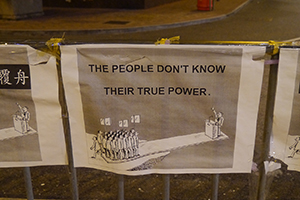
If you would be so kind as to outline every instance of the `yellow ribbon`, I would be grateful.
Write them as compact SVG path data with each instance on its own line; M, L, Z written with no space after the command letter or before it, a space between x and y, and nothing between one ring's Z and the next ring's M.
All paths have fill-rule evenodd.
M271 54L272 55L274 55L278 53L279 51L279 46L280 46L279 42L277 42L270 40L269 43L270 46L273 46L273 50Z
M200 41L193 44L226 44L231 45L229 44L244 45L259 45L259 46L263 45L268 46L266 45L273 46L273 49L271 53L268 54L274 55L278 53L281 46L287 46L285 45L292 46L293 46L293 41L283 42L279 42L271 40L269 41L234 41Z
M180 36L173 36L175 37L167 38L162 38L156 41L155 44L155 45L162 44L178 44L180 39Z
M60 46L63 42L64 44L64 34L62 38L52 38L46 42L46 46L48 47L48 50L44 50L47 52L51 54L56 57L56 64L59 65L61 58Z
M272 55L274 55L278 53L279 52L279 48L282 46L288 45L289 46L293 46L293 42L292 41L288 42L277 42L270 40L269 43L270 46L273 46L273 50Z
M53 52L55 52L59 50L59 48L60 44L64 42L64 38L52 38L46 42L46 45L49 49L50 50Z

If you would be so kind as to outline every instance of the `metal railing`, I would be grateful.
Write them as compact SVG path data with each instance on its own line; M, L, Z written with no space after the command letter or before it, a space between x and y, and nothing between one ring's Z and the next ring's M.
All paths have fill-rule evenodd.
M258 160L259 170L260 171L249 174L248 184L249 192L249 198L254 199L263 200L267 199L266 192L271 184L266 182L268 178L263 166L263 162L270 159L269 156L269 147L272 129L274 104L277 80L278 64L274 62L276 64L271 64L269 68L269 72L266 76L268 83L265 110L266 108L264 123L263 132L256 137L262 137L262 144L263 150L262 154ZM64 127L68 158L68 174L70 182L70 198L77 200L81 199L79 196L78 184L76 168L74 166L72 151L71 137L68 116L68 112L65 99L62 80L61 78L60 65L58 64L59 81L61 98L60 99L62 110L62 116ZM269 42L213 42L190 42L196 44L221 44L228 45L226 44L235 45L263 45L267 47L267 52L274 52L270 60L278 60L278 51L279 49L278 44L275 45ZM172 190L171 180L174 175L164 174L161 181L162 183L161 194L161 198L164 200L172 199ZM209 199L216 200L223 194L220 194L220 179L222 179L223 174L213 174L209 175L206 175L211 177L211 195ZM25 186L28 200L34 199L34 190L32 184L31 172L29 167L24 167ZM117 182L116 184L118 189L117 196L118 200L124 200L126 191L125 192L127 175L117 175ZM98 199L104 199L100 195ZM0 194L1 192L1 185L0 187ZM220 199L226 199L225 197Z

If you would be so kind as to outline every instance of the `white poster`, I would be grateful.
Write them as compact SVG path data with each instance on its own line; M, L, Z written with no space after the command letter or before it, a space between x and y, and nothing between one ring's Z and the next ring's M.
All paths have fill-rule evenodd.
M15 167L45 165L55 165L66 164L66 155L64 137L61 118L61 111L58 99L58 82L55 57L40 51L38 51L26 45L0 45L0 92L1 96L0 103L1 107L0 124L0 167Z
M217 173L250 172L252 163L257 114L263 73L263 61L253 61L254 58L262 57L265 53L265 47L200 46L200 45L107 45L95 45L62 46L62 71L70 118L72 140L75 163L75 167L88 167L105 170L117 173L132 175L154 173Z
M270 155L276 158L280 159L288 165L288 169L293 170L300 170L300 125L299 121L300 117L300 88L299 90L300 82L300 70L299 49L289 49L281 48L280 53L277 87L275 102L274 114L273 129L273 139L271 143Z

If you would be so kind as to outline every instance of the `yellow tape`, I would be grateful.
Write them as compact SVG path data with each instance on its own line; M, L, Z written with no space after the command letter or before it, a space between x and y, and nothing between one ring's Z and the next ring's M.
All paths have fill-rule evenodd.
M293 44L293 42L277 42L270 40L269 43L270 46L273 46L273 51L272 55L274 55L278 53L279 51L279 47L281 46L285 46L287 45L292 46Z
M279 42L277 42L270 40L269 43L270 46L273 46L273 53L272 51L271 55L274 55L278 53L279 51L279 46L280 46Z
M178 44L180 39L180 36L173 36L175 37L167 38L162 38L156 41L155 44L155 45L162 44Z
M271 40L269 41L199 41L195 42L193 41L188 43L195 44L223 44L232 45L230 44L239 45L251 45L268 46L273 46L273 49L271 53L268 54L274 55L278 53L281 46L293 46L295 41L287 41L279 42Z
M52 38L46 42L46 45L53 55L55 55L58 59L60 58L56 56L59 56L60 54L60 47L59 49L60 43L61 45L64 41L64 37L60 38Z
M248 45L268 45L268 42L262 41L201 41L197 42L193 43L195 42L192 43L197 44L230 44L228 45L233 44Z
M45 51L51 54L56 57L56 64L58 65L60 64L61 56L60 47L59 47L63 42L64 44L64 34L62 38L52 38L46 42L46 45L48 48L49 49Z

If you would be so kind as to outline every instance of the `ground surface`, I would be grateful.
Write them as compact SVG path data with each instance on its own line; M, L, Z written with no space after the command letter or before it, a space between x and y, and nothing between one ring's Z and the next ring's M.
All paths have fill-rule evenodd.
M36 199L72 199L70 191L70 184L68 176L68 169L64 166L54 166L52 167L41 167L31 168L34 195ZM118 175L113 174L97 170L82 168L77 169L79 188L79 193L80 199L93 200L99 199L103 200L118 199ZM212 175L191 174L189 175L170 175L170 199L175 200L207 200L211 198L211 193ZM257 174L225 174L220 176L219 191L219 199L238 200L256 199L254 191L257 184ZM134 200L145 200L162 199L163 195L163 175L145 175L147 176L125 177L125 199ZM276 176L272 175L273 179L272 183L268 184L269 190L267 199L272 200L276 199L283 200L296 200L300 199L299 182L299 172L285 171L283 172L278 172ZM26 198L26 191L24 186L23 173L23 168L17 168L13 169L0 169L1 176L0 181L1 186L0 193L0 197L21 198Z

